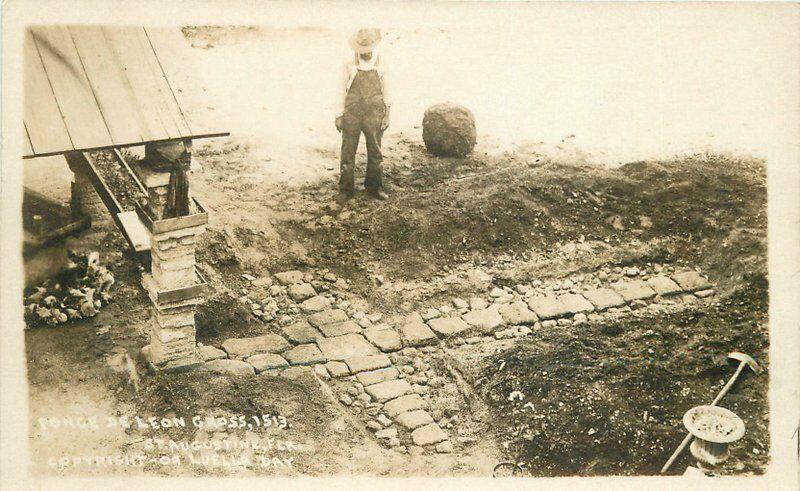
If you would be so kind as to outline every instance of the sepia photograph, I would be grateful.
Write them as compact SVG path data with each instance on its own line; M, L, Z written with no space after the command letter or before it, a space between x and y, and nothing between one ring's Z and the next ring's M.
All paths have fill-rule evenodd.
M798 146L800 142L800 10L796 4L453 2L419 3L229 2L236 15L224 16L228 2L153 2L92 18L77 11L53 21L42 11L22 16L19 1L4 4L4 51L3 72L18 77L19 97L2 94L19 112L3 120L3 219L4 260L19 261L19 272L3 270L4 332L17 337L19 369L3 368L24 390L2 404L23 422L13 438L24 443L25 474L32 478L457 478L487 478L486 484L536 482L536 478L669 477L670 489L694 489L723 482L760 489L798 489L798 443L796 287L776 288L799 270L794 251L774 245L775 233L797 246L796 186ZM221 16L183 14L190 4ZM776 227L773 212L790 223Z

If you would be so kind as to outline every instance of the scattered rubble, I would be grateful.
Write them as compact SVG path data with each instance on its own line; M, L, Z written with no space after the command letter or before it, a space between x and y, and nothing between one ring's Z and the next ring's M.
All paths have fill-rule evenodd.
M99 263L99 254L95 252L84 254L68 251L68 265L66 270L53 279L46 280L43 284L26 290L24 294L26 327L63 324L73 320L89 317L94 317L103 306L112 301L110 290L115 281L113 274L104 266Z

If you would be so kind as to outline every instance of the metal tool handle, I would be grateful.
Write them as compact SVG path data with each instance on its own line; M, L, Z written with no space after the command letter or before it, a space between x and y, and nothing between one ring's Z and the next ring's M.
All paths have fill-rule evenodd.
M668 470L674 462L686 448L690 443L694 436L690 433L687 435L662 468L660 472L662 474L668 471ZM719 401L724 397L731 388L747 363L741 361L734 374L712 402L710 406L716 406Z

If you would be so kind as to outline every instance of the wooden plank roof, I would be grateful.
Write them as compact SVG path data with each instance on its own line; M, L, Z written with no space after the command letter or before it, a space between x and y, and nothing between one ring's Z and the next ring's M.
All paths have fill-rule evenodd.
M163 68L151 35L142 27L63 26L35 26L27 30L24 41L24 126L26 141L24 158L61 154L69 152L138 145L154 142L228 135L225 131L201 130L193 131L182 110Z

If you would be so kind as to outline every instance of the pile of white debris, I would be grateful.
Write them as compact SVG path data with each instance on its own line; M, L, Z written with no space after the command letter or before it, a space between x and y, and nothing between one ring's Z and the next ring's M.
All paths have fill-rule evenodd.
M115 280L110 271L99 263L99 253L80 254L69 250L68 254L69 260L67 269L56 277L47 280L39 286L31 288L25 295L25 319L27 328L45 325L63 324L72 320L96 316L100 308L112 300L109 291Z

